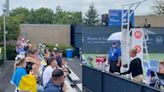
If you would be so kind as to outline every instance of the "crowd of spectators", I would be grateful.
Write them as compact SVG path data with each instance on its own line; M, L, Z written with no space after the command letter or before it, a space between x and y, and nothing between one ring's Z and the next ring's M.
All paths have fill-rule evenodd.
M17 55L15 59L14 70L11 82L15 87L15 92L27 91L28 92L66 92L66 86L64 81L67 76L69 72L69 70L66 66L66 63L63 58L61 51L56 47L52 50L49 49L46 45L47 44L41 44L37 45L33 44L28 40L27 40L23 37L19 37L17 43L16 49Z

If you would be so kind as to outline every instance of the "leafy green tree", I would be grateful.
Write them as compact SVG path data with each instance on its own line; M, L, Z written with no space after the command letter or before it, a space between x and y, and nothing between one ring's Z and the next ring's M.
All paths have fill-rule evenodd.
M9 16L11 17L7 17L6 22L6 26L7 36L6 34L7 41L10 40L16 40L19 35L20 30L19 29L19 25L21 20L17 17L13 16ZM1 28L0 33L0 42L4 41L3 40L3 17L0 17L0 30Z
M28 9L21 7L11 10L10 15L11 17L15 16L13 17L18 17L20 21L20 23L27 23L27 15L28 17L30 13Z
M60 6L57 6L56 10L56 14L55 14L53 23L56 24L81 24L82 20L82 13L80 12L67 12L62 10Z
M56 13L59 13L63 11L61 7L62 6L57 6L56 9Z
M34 24L52 24L53 23L54 15L53 10L46 8L40 8L36 10L34 11L35 10L31 10L31 12L29 16L28 17L28 22Z
M10 16L14 16L23 15L28 16L29 14L29 10L25 8L21 7L11 10L10 15Z
M84 20L84 24L87 25L91 26L96 25L99 21L98 15L99 16L96 9L95 8L94 4L92 3L89 7L89 9L85 15Z
M27 21L29 24L33 24L36 23L35 16L34 17L35 13L34 9L31 9L30 13L27 17Z
M6 30L8 34L7 35L7 40L16 40L19 35L20 30L19 29L19 25L21 20L17 17L8 17L6 21Z

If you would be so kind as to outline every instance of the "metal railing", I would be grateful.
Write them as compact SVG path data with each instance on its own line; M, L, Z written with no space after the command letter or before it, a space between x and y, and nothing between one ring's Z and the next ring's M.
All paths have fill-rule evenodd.
M82 66L82 70L83 76L82 80L83 82L83 90L90 92L161 92L161 90L151 87L147 85L135 82L132 81L121 77L110 73L104 72L103 72L100 70L99 70L85 66Z

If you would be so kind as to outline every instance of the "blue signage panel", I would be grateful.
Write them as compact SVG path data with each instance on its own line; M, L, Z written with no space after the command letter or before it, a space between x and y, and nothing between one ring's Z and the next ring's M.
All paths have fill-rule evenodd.
M109 10L109 14L108 25L113 27L117 27L121 26L122 16L122 10ZM130 17L130 25L133 26L134 26L134 12ZM127 13L125 18L124 16L124 21L127 22ZM123 11L126 12L127 12L127 10ZM131 11L132 13L132 10Z

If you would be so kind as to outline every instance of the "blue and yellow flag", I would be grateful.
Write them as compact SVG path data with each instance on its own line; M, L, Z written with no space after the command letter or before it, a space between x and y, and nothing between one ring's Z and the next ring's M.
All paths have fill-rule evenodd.
M28 74L28 75L22 77L22 78L19 85L18 89L21 91L26 91L33 92L37 92L37 84L36 77L33 75Z

